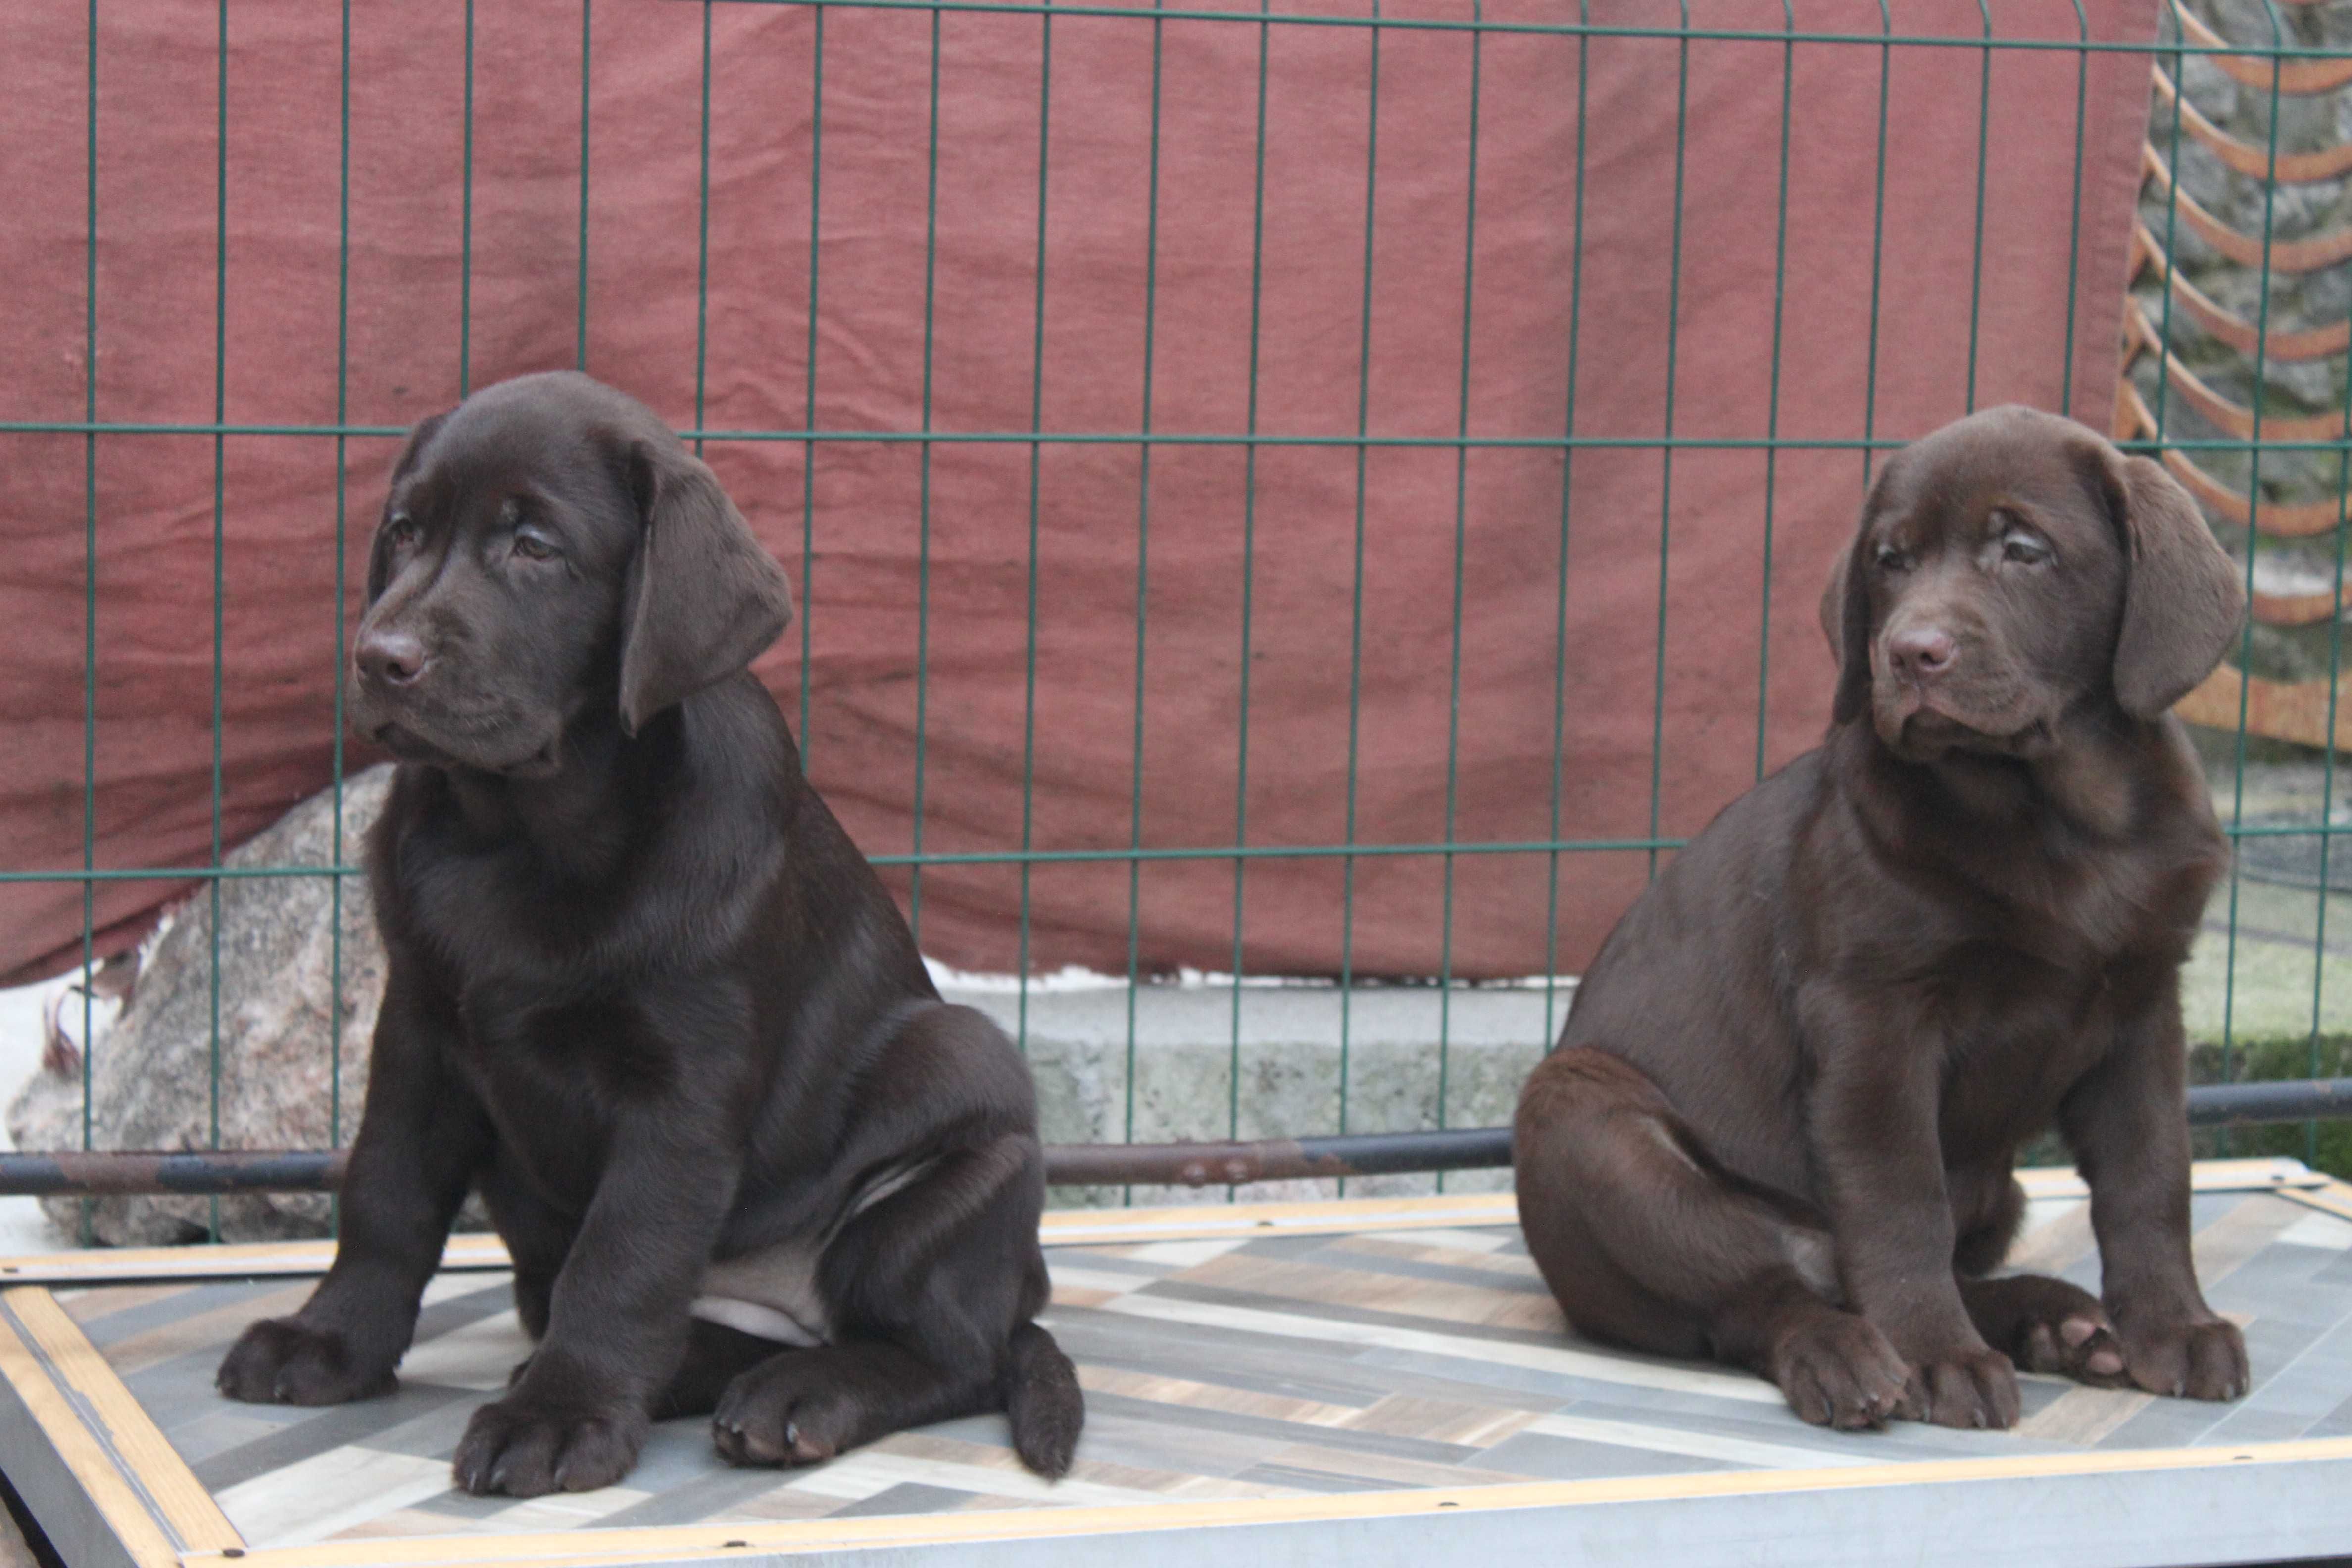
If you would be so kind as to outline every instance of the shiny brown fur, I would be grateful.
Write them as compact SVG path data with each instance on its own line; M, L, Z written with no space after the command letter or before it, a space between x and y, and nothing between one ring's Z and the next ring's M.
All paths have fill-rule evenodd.
M2191 1268L2179 968L2227 854L2200 769L2170 705L2214 667L2243 613L2236 575L2184 492L2159 468L2056 416L2004 407L1958 421L1900 451L1880 475L1822 605L1841 678L1827 740L1724 810L1633 906L1589 969L1559 1044L1525 1086L1515 1127L1519 1203L1530 1251L1579 1331L1653 1352L1725 1359L1771 1378L1807 1421L1855 1428L1903 1416L1958 1426L2010 1426L2020 1413L2014 1366L2212 1400L2242 1395L2249 1379L2242 1335L2204 1303ZM1993 1277L2023 1214L2015 1151L2054 1120L2090 1184L2104 1299L2052 1279Z

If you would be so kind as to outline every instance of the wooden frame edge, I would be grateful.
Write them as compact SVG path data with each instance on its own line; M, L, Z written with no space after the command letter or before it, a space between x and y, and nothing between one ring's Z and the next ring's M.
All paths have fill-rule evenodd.
M2282 1192L2281 1194L2303 1205L2348 1220L2352 1220L2352 1183L2330 1179L2325 1186Z
M52 1374L37 1342L17 1313L18 1289L0 1293L0 1434L9 1475L37 1520L75 1568L173 1568L181 1560L178 1547L118 1459L89 1427L68 1392Z
M216 1551L247 1545L212 1496L104 1357L47 1289L36 1287L9 1290L5 1296L19 1334L29 1336L47 1363L48 1371L79 1399L84 1426L94 1426L113 1459L145 1493L144 1501L187 1551Z
M2251 1463L2352 1462L2352 1436L2223 1447L1922 1461L1809 1470L1727 1472L1294 1498L1012 1510L767 1524L704 1524L519 1535L375 1538L281 1548L250 1548L99 1352L46 1288L21 1284L0 1291L0 1442L6 1442L9 1471L45 1527L79 1546L73 1568L192 1568L231 1557L243 1568L437 1568L510 1563L584 1568L698 1558L919 1548L1150 1533L1217 1526L1377 1521L1446 1510L1577 1507L1909 1485L2199 1469ZM1431 1197L1050 1212L1044 1228L1047 1245L1102 1245L1506 1223L1516 1217L1514 1195L1508 1192ZM2318 1211L2352 1219L2352 1185L2284 1159L2202 1163L2194 1184L2200 1192L2268 1191ZM2026 1183L2032 1195L2061 1199L2081 1191L2079 1177L2053 1169ZM464 1237L467 1268L504 1263L494 1237ZM275 1252L321 1252L321 1243L237 1247L247 1265ZM113 1271L87 1282L116 1283Z
M335 1244L331 1238L307 1241L205 1245L142 1248L103 1248L0 1258L0 1288L118 1285L324 1274L333 1259ZM470 1232L452 1237L445 1249L439 1271L499 1270L511 1267L502 1241L493 1234Z
M529 1563L533 1568L621 1568L625 1564L808 1555L1046 1541L1090 1535L1110 1538L1224 1526L1331 1523L1524 1509L1567 1508L2050 1478L2113 1476L2270 1464L2352 1461L2352 1436L2191 1449L2104 1450L1781 1471L1756 1470L1279 1498L995 1510L751 1524L698 1524L508 1536L457 1535L375 1538L246 1551L237 1568L471 1568ZM188 1568L223 1568L211 1554L189 1553Z

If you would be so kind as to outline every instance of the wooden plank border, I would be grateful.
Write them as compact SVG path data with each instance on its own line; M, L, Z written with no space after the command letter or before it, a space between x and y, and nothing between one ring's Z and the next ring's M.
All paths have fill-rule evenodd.
M331 1542L296 1548L249 1549L131 1394L46 1288L21 1285L0 1291L0 1443L10 1476L74 1568L621 1568L640 1564L810 1561L876 1553L875 1561L1050 1561L1116 1549L1137 1563L1216 1562L1246 1542L1290 1542L1319 1559L1339 1538L1405 1541L1443 1517L1446 1543L1618 1530L1606 1522L1672 1504L1685 1519L1700 1504L1738 1501L1827 1519L1881 1508L1850 1500L1898 1488L1927 1509L2003 1484L2073 1480L2123 1509L2122 1478L2174 1474L2191 1485L2162 1488L2165 1497L2196 1496L2209 1483L2314 1501L2249 1523L2249 1542L2293 1524L2295 1542L2352 1551L2352 1437L2185 1449L2108 1451L1250 1500L993 1510L765 1524L698 1525L492 1536L473 1534ZM1049 1212L1042 1230L1048 1245L1121 1245L1260 1235L1387 1231L1510 1223L1517 1215L1511 1193L1423 1198ZM2284 1159L2200 1163L2193 1183L2200 1192L2270 1191L2315 1209L2352 1218L2352 1188ZM179 1279L312 1273L331 1255L326 1243L184 1250L170 1261L209 1264L168 1276ZM507 1258L493 1237L462 1237L450 1244L458 1268L503 1268ZM2071 1171L2021 1173L2031 1197L2063 1200L2084 1190ZM120 1267L81 1273L74 1283L115 1283L127 1277ZM34 1261L68 1267L89 1254Z
M2189 1449L2102 1451L1788 1470L1736 1471L1466 1488L1061 1509L1027 1509L759 1524L700 1525L488 1537L478 1535L372 1539L245 1552L237 1568L462 1568L475 1564L530 1564L533 1568L618 1568L631 1564L821 1560L832 1553L870 1552L892 1564L930 1559L927 1550L1016 1544L1025 1552L1055 1542L1079 1543L1087 1552L1117 1552L1123 1562L1232 1562L1231 1547L1200 1541L1190 1532L1284 1526L1388 1525L1445 1515L1450 1534L1479 1517L1524 1510L1591 1510L1641 1504L1806 1496L1822 1502L1856 1492L1919 1488L1923 1492L2009 1481L2093 1480L2119 1506L2129 1506L2113 1481L2137 1475L2189 1479L2267 1467L2312 1470L2296 1487L2352 1480L2352 1437ZM2331 1544L2352 1548L2352 1486L2320 1494L2345 1526ZM190 1553L189 1568L226 1568L210 1557ZM1798 1542L1818 1562L1824 1541ZM1890 1543L1878 1539L1859 1544L1882 1554ZM2125 1544L2113 1542L2114 1562L2125 1561ZM2249 1520L2250 1544L2261 1521Z
M144 1493L144 1501L184 1549L215 1552L247 1544L212 1497L100 1352L45 1288L20 1288L5 1292L6 1304L19 1334L28 1339L45 1361L50 1374L79 1398L82 1423Z
M2328 1181L2325 1185L2314 1188L2303 1188L2283 1191L2280 1194L2299 1204L2352 1221L2352 1184L2342 1181Z
M38 1321L43 1306L63 1317L45 1289L19 1289L0 1293L0 1446L7 1473L42 1528L72 1568L176 1568L184 1545L216 1550L241 1544L234 1535L201 1530L194 1539L176 1538L152 1498L120 1455L90 1426L77 1405L78 1383L109 1383L108 1405L136 1402L100 1359L95 1374L84 1364L65 1374L42 1342L50 1336L26 1323L27 1311ZM168 1493L202 1486L164 1444L169 1464L153 1478ZM65 1326L93 1359L97 1354L67 1319ZM142 1410L139 1422L154 1430Z
M321 1238L310 1241L87 1250L0 1258L0 1285L84 1286L242 1279L323 1274L333 1260L335 1242ZM511 1267L504 1245L495 1235L470 1233L451 1237L440 1264L443 1271L495 1270Z

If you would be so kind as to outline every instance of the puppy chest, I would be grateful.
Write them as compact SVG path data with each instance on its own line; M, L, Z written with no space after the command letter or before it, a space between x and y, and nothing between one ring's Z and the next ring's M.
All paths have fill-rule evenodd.
M660 1019L633 996L613 994L559 1003L470 997L464 1010L468 1063L480 1089L494 1100L530 1104L548 1100L608 1106L662 1093L677 1069L675 1047L667 1041Z
M1948 1146L1970 1149L2003 1145L2029 1139L2047 1127L2066 1093L2111 1052L2146 1003L2136 995L2127 1000L2099 974L2043 976L2038 984L2019 984L1990 994L1963 992L1953 996L1940 1018L1945 1064L1942 1122Z
M674 1061L633 1003L614 997L578 1005L508 1009L467 1007L464 1037L453 1055L496 1130L502 1156L520 1168L545 1197L569 1209L583 1207L595 1189L615 1118L660 1093L677 1069Z

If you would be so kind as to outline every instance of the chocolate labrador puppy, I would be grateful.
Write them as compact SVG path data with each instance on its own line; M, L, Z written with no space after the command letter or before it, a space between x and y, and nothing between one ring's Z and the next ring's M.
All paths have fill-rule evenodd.
M2179 971L2227 853L2200 769L2170 706L2217 664L2243 612L2237 575L2184 492L2158 467L2062 418L2012 406L1974 415L1902 449L1878 477L1822 610L1842 668L1827 740L1724 810L1634 904L1589 968L1559 1045L1524 1088L1515 1127L1519 1205L1529 1249L1578 1330L1644 1351L1730 1361L1771 1378L1807 1421L1853 1429L1907 1417L1962 1427L2008 1427L2020 1414L2014 1363L2099 1384L2222 1400L2247 1389L2244 1342L2202 1299L2192 1269ZM1991 1276L2017 1232L2025 1201L2011 1173L2017 1148L2055 1119L2089 1184L2105 1300L2053 1279Z
M353 724L402 761L367 858L389 969L333 1267L298 1314L252 1324L221 1364L219 1388L238 1400L326 1405L389 1390L460 1200L478 1187L512 1255L518 1313L538 1346L500 1399L476 1412L454 1456L458 1485L519 1496L607 1486L629 1471L654 1417L713 1411L718 1451L734 1464L813 1462L908 1426L1003 1407L1021 1458L1048 1478L1066 1471L1084 1415L1074 1368L1034 1319L1049 1292L1036 1231L1045 1189L1032 1083L1011 1043L980 1013L941 1003L890 897L803 774L777 706L745 668L788 624L789 586L711 475L645 406L581 374L553 373L500 383L418 426L396 468L374 541L352 673Z

